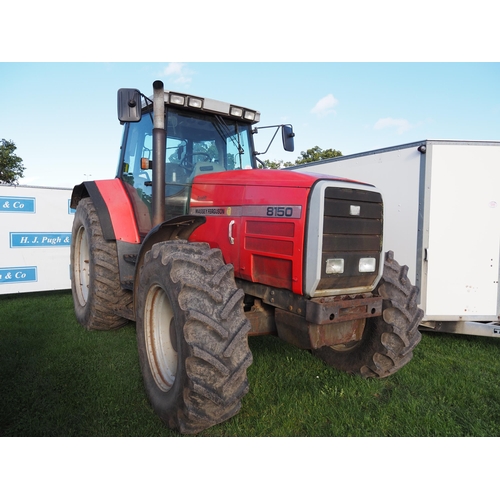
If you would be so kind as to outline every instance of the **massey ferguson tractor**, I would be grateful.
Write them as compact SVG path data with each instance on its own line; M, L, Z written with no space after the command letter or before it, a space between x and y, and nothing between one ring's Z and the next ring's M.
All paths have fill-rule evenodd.
M409 282L406 266L399 266L390 251L382 255L383 205L381 194L371 185L325 175L259 168L253 138L261 115L254 110L209 99L164 90L163 82L155 81L152 100L135 89L118 90L118 118L125 128L116 179L85 182L74 187L70 206L76 209L72 232L71 255L72 292L77 320L87 329L116 329L131 320L136 322L139 357L146 393L154 410L169 428L192 435L234 416L240 410L242 397L248 392L247 368L253 363L247 336L272 334L315 355L337 369L367 377L387 377L408 363L421 337L418 327L423 312L418 308L418 289ZM274 137L280 129L285 150L293 151L293 128L289 125L277 125Z

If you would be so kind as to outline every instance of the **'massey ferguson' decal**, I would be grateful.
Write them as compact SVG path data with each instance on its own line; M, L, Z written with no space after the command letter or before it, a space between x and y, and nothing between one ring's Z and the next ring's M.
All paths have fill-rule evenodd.
M211 216L246 217L280 218L298 219L301 217L302 209L300 205L291 206L279 205L256 205L258 206L232 207L193 207L189 210L191 215Z
M199 207L197 208L191 208L190 213L191 215L212 216L226 215L227 216L237 216L237 210L233 208L229 207Z

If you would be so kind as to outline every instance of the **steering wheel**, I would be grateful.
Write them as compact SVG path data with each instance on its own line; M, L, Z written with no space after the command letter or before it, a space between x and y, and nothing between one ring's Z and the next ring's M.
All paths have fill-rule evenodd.
M180 165L181 167L190 173L192 172L194 168L194 164L192 160L194 156L202 156L206 157L207 161L211 161L211 157L208 153L202 152L197 152L190 154L186 154L182 160L181 159ZM190 162L188 159L189 157L191 160Z

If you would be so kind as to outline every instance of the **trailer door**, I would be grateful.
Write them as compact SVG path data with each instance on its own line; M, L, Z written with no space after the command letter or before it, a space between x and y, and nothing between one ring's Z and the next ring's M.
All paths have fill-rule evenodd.
M464 315L469 320L496 320L499 313L498 294L500 243L500 147L482 144L429 144L427 161L428 166L426 186L429 191L427 217L428 239L425 250L426 280L425 310L427 319L460 320Z

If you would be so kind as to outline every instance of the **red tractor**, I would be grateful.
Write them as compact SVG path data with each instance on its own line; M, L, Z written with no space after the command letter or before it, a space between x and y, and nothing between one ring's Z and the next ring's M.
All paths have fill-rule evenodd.
M406 266L399 266L390 251L382 255L383 204L381 195L372 185L321 175L258 168L253 139L260 116L254 110L209 99L164 90L162 82L155 81L152 100L133 88L118 90L118 118L125 126L117 176L113 179L82 183L73 189L71 206L76 209L71 243L72 289L77 320L88 329L117 329L130 320L136 322L139 358L147 396L157 414L169 427L184 433L196 433L236 415L248 390L247 369L253 361L248 344L248 335L274 334L300 348L307 349L333 367L365 377L387 377L407 363L420 339L418 327L423 312L418 308L418 289L409 282ZM274 137L281 128L284 148L293 152L293 131L290 125L278 125Z

